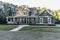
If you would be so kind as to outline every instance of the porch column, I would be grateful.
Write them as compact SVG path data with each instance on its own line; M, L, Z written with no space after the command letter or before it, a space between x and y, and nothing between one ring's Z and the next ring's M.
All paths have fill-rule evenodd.
M15 25L15 17L13 17L13 21Z
M26 23L27 25L27 21L28 21L26 17Z
M21 17L20 19L20 25L21 23Z
M29 23L29 18L27 18L27 23Z
M8 24L8 17L6 17L6 20Z
M42 25L43 23L43 17L42 19Z

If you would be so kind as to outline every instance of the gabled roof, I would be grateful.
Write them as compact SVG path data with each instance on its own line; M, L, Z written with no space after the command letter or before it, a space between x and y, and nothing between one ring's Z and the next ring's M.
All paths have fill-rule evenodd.
M39 16L39 13L36 13L35 16Z
M36 8L34 6L33 8L29 8L30 11L36 10Z
M30 8L28 9L31 11L34 9Z
M39 15L40 16L53 16L51 11L47 10L43 10Z

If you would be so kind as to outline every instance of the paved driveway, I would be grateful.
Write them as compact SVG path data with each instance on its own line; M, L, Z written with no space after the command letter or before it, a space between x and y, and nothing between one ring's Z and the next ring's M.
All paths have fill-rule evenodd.
M26 31L22 32L24 31L18 31L14 32L8 31L10 32L6 31L0 31L0 40L60 40L60 33L56 33L48 32L38 32Z

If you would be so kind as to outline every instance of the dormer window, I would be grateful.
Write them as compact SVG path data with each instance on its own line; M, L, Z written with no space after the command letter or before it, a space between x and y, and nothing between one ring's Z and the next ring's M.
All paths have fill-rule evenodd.
M27 12L24 12L24 15L27 15Z

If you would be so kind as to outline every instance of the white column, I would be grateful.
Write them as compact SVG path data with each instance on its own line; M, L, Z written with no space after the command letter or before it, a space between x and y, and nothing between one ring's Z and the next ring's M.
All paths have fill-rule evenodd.
M22 23L22 18L20 16L20 23Z
M50 24L51 22L51 17L50 19Z
M26 19L26 24L27 22L27 17Z
M6 17L6 20L8 24L8 17Z
M8 21L8 17L6 17L7 23Z
M42 19L42 25L43 23L43 17Z

